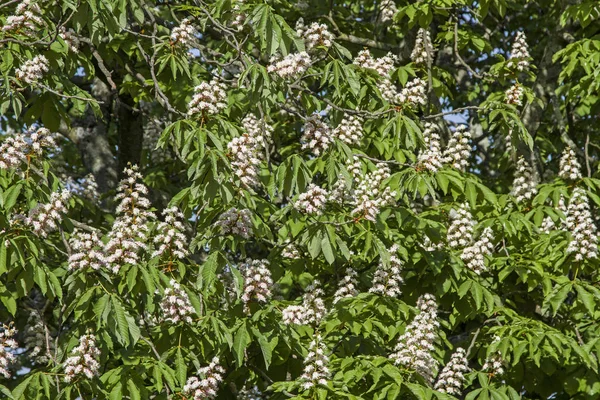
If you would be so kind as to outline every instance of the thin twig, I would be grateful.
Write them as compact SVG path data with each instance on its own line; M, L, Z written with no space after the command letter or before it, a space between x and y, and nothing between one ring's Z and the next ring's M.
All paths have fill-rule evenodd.
M482 79L482 76L480 75L471 68L463 59L460 55L459 53L458 46L458 22L456 22L454 26L454 51L457 58L461 65L463 65L472 75L478 79Z

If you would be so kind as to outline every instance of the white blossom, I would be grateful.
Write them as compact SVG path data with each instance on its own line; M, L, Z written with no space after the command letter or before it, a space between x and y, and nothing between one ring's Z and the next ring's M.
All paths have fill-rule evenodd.
M451 223L447 231L447 241L450 248L464 248L472 243L473 237L473 228L476 222L474 220L468 203L464 203L456 210L451 210L450 215Z
M571 239L567 249L568 254L575 253L575 260L580 261L588 259L596 258L598 252L596 228L590 209L588 198L584 189L577 187L574 191L569 203L567 211L566 226L571 235Z
M12 323L9 325L2 325L0 328L0 375L4 376L8 380L12 375L10 370L16 361L16 357L13 352L19 347L15 339L13 338L17 332Z
M461 394L463 385L465 380L465 374L469 371L468 362L466 358L466 351L462 348L458 347L452 355L450 360L443 369L437 379L434 389L440 392L456 396Z
M556 229L556 225L554 221L551 216L546 216L543 220L540 229L543 233L548 234L552 231Z
M513 187L512 194L516 197L516 201L520 203L526 200L531 200L537 192L536 183L531 165L526 160L523 156L520 156L517 161L517 165L513 182Z
M173 206L163 210L164 221L159 223L156 228L156 235L153 240L154 244L157 248L152 255L152 257L160 256L166 253L172 258L184 259L189 253L188 246L188 241L185 234L184 215L177 207Z
M218 357L214 357L209 365L200 369L199 374L202 378L200 379L195 376L189 377L183 389L183 394L190 400L197 400L214 399L217 395L218 389L220 384L223 380L223 376L225 373L225 369L220 365Z
M80 270L90 268L94 270L99 270L107 266L107 261L103 251L104 249L104 245L97 231L95 230L88 232L76 229L69 240L69 244L71 248L72 252L68 260L69 266L69 270Z
M371 293L375 293L390 297L398 297L401 293L401 287L403 283L403 279L401 275L403 264L402 260L398 256L399 245L393 245L388 251L390 257L389 266L386 266L381 260L378 266L373 279L373 284L369 291Z
M28 225L32 227L33 233L43 238L47 237L48 233L56 230L61 222L64 214L67 213L68 202L72 194L67 190L63 190L60 192L52 192L49 203L40 203L31 210L29 216L24 222Z
M406 368L414 370L429 382L432 383L437 373L437 362L432 355L435 349L434 344L439 326L437 319L437 304L434 296L430 294L425 294L420 296L417 302L417 307L419 312L411 323L407 327L405 331L399 338L394 352L389 357L397 365L401 365Z
M379 6L380 20L384 23L388 21L392 21L394 16L398 11L394 0L382 0Z
M320 335L317 333L315 337L311 342L308 349L308 353L304 360L304 371L300 378L304 391L318 385L326 385L330 375L330 371L328 367L329 359L326 353L327 352L327 348Z
M292 305L287 307L282 311L282 320L284 324L291 324L306 325L311 324L318 325L326 314L327 312L323 299L324 292L320 287L320 282L316 280L310 285L306 287L301 306Z
M28 145L23 134L18 134L16 135L7 137L0 145L0 169L13 169L18 167L27 161Z
M225 235L231 234L240 236L243 238L247 239L251 237L253 233L253 227L250 210L246 209L238 209L233 207L220 215L215 225L220 228L222 234Z
M333 44L334 36L325 24L321 24L314 22L309 26L305 26L302 17L296 23L296 34L305 41L307 51L311 51L318 47L324 47L328 49Z
M504 365L503 367L504 361L502 355L500 351L496 351L487 357L482 367L482 372L488 373L491 376L500 376L504 374ZM491 343L496 343L500 341L500 337L496 335Z
M290 78L297 77L305 73L311 63L311 59L307 52L301 52L299 53L293 53L289 54L282 59L275 57L271 58L270 64L267 68L268 73L275 73L284 78Z
M242 11L241 5L244 4L244 0L236 0L232 1L232 5L233 4L232 8L233 18L231 22L231 27L239 32L243 30L247 17L246 13Z
M75 54L79 53L80 40L75 32L71 29L67 30L67 29L61 26L59 35L67 45L69 51Z
M345 275L339 283L338 288L335 293L333 302L334 304L344 298L357 296L358 292L356 287L358 283L357 280L358 273L353 269L349 267L345 271Z
M41 13L41 10L38 4L29 0L22 0L17 7L14 15L8 16L2 30L6 32L10 31L27 36L33 35L41 28L44 23L43 19L40 17Z
M290 243L289 239L284 243L286 244L282 251L281 256L285 258L294 259L299 259L301 258L300 253L297 247L292 243Z
M249 387L245 386L237 393L237 400L263 400L265 395L261 392L259 388L256 386Z
M72 350L71 355L65 362L64 365L65 381L70 382L77 378L82 377L89 379L91 379L98 374L100 366L98 359L100 352L96 345L96 339L95 335L89 333L80 337L79 341L79 345Z
M242 298L246 312L249 312L249 304L253 299L261 303L265 303L272 297L271 289L273 282L269 268L269 264L268 260L255 260L247 259L245 263L241 264L240 269L244 278L244 286Z
M420 78L416 78L406 83L406 85L400 92L396 100L396 102L411 106L423 105L427 104L427 84L425 80Z
M375 59L368 50L360 50L353 61L354 64L363 68L374 69L381 77L385 77L389 78L394 69L394 65L398 58L390 53L389 52L386 56Z
M192 305L186 292L176 280L172 279L170 281L170 286L165 289L160 305L163 320L169 322L176 324L183 322L190 324L193 322L192 317L195 313L195 309Z
M243 187L257 187L260 183L258 179L260 164L264 158L264 151L265 143L270 143L273 130L271 125L260 121L252 114L248 114L242 121L242 125L246 131L239 137L233 138L227 145L231 161L232 170Z
M581 170L581 166L577 159L575 151L570 147L566 147L564 150L559 163L560 170L559 171L559 175L562 179L567 180L577 180L582 178Z
M528 70L529 66L529 61L530 55L528 49L528 45L526 41L526 35L522 32L517 32L512 48L508 64L507 65L509 68L516 67L518 71L524 71Z
M422 28L420 28L417 34L416 40L410 57L414 64L419 64L426 65L430 57L428 52L433 52L433 47L429 31Z
M470 269L479 275L486 269L485 264L485 256L493 254L494 247L492 242L493 238L493 233L490 227L485 228L480 237L474 244L464 248L460 258L465 262L466 267Z
M294 207L300 212L308 214L321 215L325 207L327 201L328 195L327 191L316 185L310 184L305 192L300 194L297 201L294 203Z
M505 91L505 100L507 104L518 106L522 106L522 100L524 92L523 86L517 83L516 83Z
M156 218L150 210L151 204L147 197L149 189L141 182L143 178L136 165L125 168L124 172L125 176L119 183L115 198L119 203L116 209L117 217L108 236L108 241L105 246L105 253L109 267L114 274L118 273L121 267L126 264L137 264L139 260L139 251L147 249L146 242L149 231L148 222Z
M427 122L424 125L423 136L426 149L420 153L417 162L418 165L433 172L436 172L442 168L442 162L443 156L441 148L441 138L438 132L437 125Z
M188 105L188 116L192 116L198 114L204 116L218 113L227 107L227 99L226 86L216 79L213 79L209 82L202 82L194 88L194 94Z
M308 149L315 155L318 156L326 151L334 141L333 139L334 135L330 126L324 122L319 114L313 114L312 116L308 117L304 125L301 140L303 150Z
M464 172L469 164L469 159L471 152L471 148L470 144L471 134L465 125L458 125L452 135L444 152L443 162L450 165L457 170Z
M349 145L359 144L363 136L363 129L364 119L360 115L346 114L343 118L339 125L333 130L333 135L341 141Z
M21 67L17 69L15 73L17 78L18 79L28 84L35 84L39 80L43 78L44 74L49 71L49 63L46 57L42 55L38 55L32 59L25 62Z
M171 33L170 38L171 43L176 46L189 47L193 45L195 37L197 33L196 29L192 26L190 19L186 18L181 21L180 25L174 28Z
M354 195L356 206L350 213L372 221L376 221L382 207L392 205L395 201L396 192L391 190L389 186L383 184L384 181L390 177L390 170L386 163L379 163L376 170L360 177Z

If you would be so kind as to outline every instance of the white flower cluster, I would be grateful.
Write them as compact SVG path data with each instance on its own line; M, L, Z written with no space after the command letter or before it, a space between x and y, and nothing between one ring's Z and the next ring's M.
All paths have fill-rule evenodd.
M441 138L438 132L437 125L427 122L424 125L423 135L426 149L420 153L417 162L417 164L433 172L436 172L442 168L442 161L443 157L441 147Z
M390 177L390 170L386 163L379 163L376 170L366 174L359 179L357 187L354 194L356 206L351 212L352 215L357 215L368 220L375 221L380 212L380 208L394 204L395 200L396 192L391 190L389 185L382 189L383 182Z
M46 327L38 310L33 310L29 316L25 330L24 343L24 347L28 349L28 357L36 363L39 364L45 364L51 359L50 356L53 346L54 341L49 337L49 333L46 332Z
M96 339L95 335L89 333L80 337L78 346L73 349L70 357L64 362L65 381L70 382L79 377L83 376L88 379L91 379L98 374L100 365L97 360L100 355L100 351L96 345Z
M321 215L325 207L327 201L328 195L327 191L318 186L311 183L308 187L306 192L300 194L297 201L294 203L294 207L300 212L308 214Z
M449 394L455 396L459 396L462 391L462 387L465 380L465 373L469 372L468 362L466 358L466 351L462 348L458 347L452 355L447 365L443 369L440 374L435 385L434 389L440 392Z
M80 41L76 34L74 30L70 29L68 30L61 26L59 33L60 38L66 43L69 50L70 51L75 54L79 53Z
M375 293L390 297L398 297L401 293L401 285L404 283L401 274L403 263L397 254L399 246L394 244L388 251L390 256L390 265L386 267L381 260L374 275L373 281L373 285L369 290L370 293Z
M522 32L517 32L512 48L508 64L507 65L510 69L515 65L518 71L526 71L529 67L529 61L530 55L528 49L528 45L526 41L526 35Z
M345 271L345 275L340 282L337 290L334 295L333 304L338 302L344 298L353 297L357 295L358 291L356 287L358 283L357 280L358 275L356 271L348 266Z
M309 27L305 26L302 17L296 22L296 32L298 36L302 38L305 42L307 51L310 51L318 47L324 47L328 49L332 44L335 36L330 32L325 24L320 24L314 21Z
M218 113L227 107L227 99L226 86L221 82L216 79L213 79L209 82L202 82L194 88L194 94L188 105L188 116L199 114L203 117L207 114L209 115Z
M169 322L176 324L184 322L190 325L193 321L191 316L195 314L195 310L191 303L187 294L178 282L171 278L170 282L170 286L164 290L164 293L160 304L163 320Z
M571 238L567 250L567 254L575 253L575 260L580 261L597 257L598 251L596 228L590 210L588 198L584 189L579 188L575 188L569 203L567 211L566 226L571 234Z
M70 271L90 268L94 270L99 270L107 266L107 262L103 251L104 245L97 231L86 232L76 229L69 240L69 242L72 252L68 259L69 269Z
M329 193L328 201L333 203L342 205L343 204L352 201L351 191L343 174L338 174L337 180L333 183Z
M320 287L320 282L316 280L306 288L302 305L298 306L293 305L285 308L282 312L282 320L284 324L293 324L304 325L311 324L318 325L327 312L323 299L324 292Z
M346 114L343 118L338 126L333 130L334 137L338 138L341 141L349 145L359 144L363 136L363 130L364 118L359 115Z
M26 224L31 226L35 235L45 238L51 232L57 229L61 221L63 216L67 211L68 202L72 194L67 190L63 190L60 192L55 192L51 194L50 201L46 204L41 203L31 210L29 216L25 221Z
M28 145L23 134L18 134L16 135L7 137L0 145L0 169L10 169L18 167L27 160Z
M391 80L391 74L394 69L394 64L398 58L390 53L385 56L380 58L374 59L368 50L362 50L357 55L353 61L354 64L363 68L373 69L378 73L381 78L376 85L378 89L385 100L391 103L400 102L400 94L395 85ZM405 98L407 93L405 91Z
M187 239L185 234L184 215L177 207L173 206L163 210L164 221L158 224L156 229L157 233L153 241L157 248L152 255L152 257L160 256L166 253L172 258L184 259L189 253Z
M34 84L39 80L43 78L44 74L49 71L49 63L46 57L42 55L38 55L32 59L25 62L21 67L17 69L15 73L17 78L18 79L28 84Z
M470 207L468 203L464 203L456 210L451 210L450 217L452 221L447 231L447 241L450 248L463 248L471 244L473 239L473 228L476 223L470 211Z
M397 102L410 106L425 105L427 102L427 84L425 80L420 78L416 78L406 83L408 84L401 90L397 98Z
M99 201L100 194L98 185L93 174L89 174L75 181L71 177L67 178L67 185L71 192L88 200L95 203Z
M510 105L521 106L522 104L522 99L524 92L523 86L517 83L516 83L505 91L505 99L506 103Z
M249 303L254 299L261 303L265 303L272 297L271 289L273 282L269 268L269 260L255 260L247 259L244 263L240 265L240 270L244 278L244 286L242 298L246 312L249 312Z
M513 182L513 187L512 194L516 197L516 201L519 203L533 198L537 192L536 183L533 174L532 168L523 156L520 156L517 161L517 165Z
M199 400L214 399L217 395L219 385L223 380L223 374L225 374L225 369L220 365L218 357L214 357L209 365L200 369L199 374L204 377L201 380L194 376L189 378L188 379L183 389L183 394L190 400Z
M556 225L554 221L551 216L546 216L543 220L540 229L543 233L548 234L556 228Z
M116 209L117 217L108 236L109 240L106 244L105 251L109 268L116 274L124 264L136 264L139 260L139 251L147 249L146 242L149 229L147 223L156 217L149 209L152 203L147 199L148 189L141 181L142 177L138 167L134 165L124 170L125 177L119 183L115 198L119 203Z
M275 73L284 79L297 77L305 73L311 63L311 59L307 52L302 52L298 53L293 53L289 54L282 59L273 56L270 61L270 65L266 68L269 73Z
M485 228L480 237L474 244L464 248L460 258L465 262L467 268L471 269L473 271L478 275L485 271L485 256L493 254L494 247L492 242L493 238L493 232L491 228Z
M246 131L242 136L234 138L227 145L230 154L232 170L244 187L257 187L259 184L258 176L259 172L259 165L264 157L262 151L266 142L270 141L273 130L272 126L266 123L262 123L252 114L248 114L242 121L242 125Z
M305 121L303 129L303 134L301 138L302 149L309 149L314 155L318 156L325 152L333 142L333 135L331 127L322 120L320 114L314 114Z
M54 135L46 128L37 128L39 129L30 128L27 132L29 136L29 152L34 154L38 156L42 155L44 150L49 149L53 149L57 147Z
M174 28L173 29L170 36L171 43L176 46L189 47L193 44L195 37L197 33L196 29L192 25L190 19L186 18L181 21L180 25Z
M423 241L421 245L424 250L430 252L443 250L444 246L442 242L433 242L429 237L425 235L423 238Z
M394 0L384 0L380 3L379 8L379 10L381 22L385 23L385 22L393 20L394 15L398 12L396 5Z
M433 47L429 31L422 28L420 28L417 34L416 40L410 57L413 63L417 64L426 65L428 62L429 56L428 52L433 52Z
M471 135L466 125L458 125L452 135L444 152L443 162L450 165L457 170L464 172L469 164L468 160L471 153L471 147L469 143Z
M233 234L234 235L238 235L245 239L249 239L253 233L253 228L250 210L246 209L238 209L232 206L232 208L221 214L215 224L216 226L220 228L223 235Z
M504 366L503 368L504 361L502 355L500 351L496 351L496 352L488 356L484 363L482 367L482 372L485 372L492 376L500 376L504 374ZM499 336L494 336L493 343L501 341Z
M14 15L9 16L6 20L5 24L2 28L3 31L13 31L27 36L35 33L43 24L43 20L39 15L41 14L41 10L37 3L32 3L31 0L22 0L17 7Z
M577 180L582 178L581 170L581 166L577 159L577 156L574 150L570 147L566 147L564 150L559 163L560 170L559 171L559 175L562 179L567 180Z
M16 356L12 352L19 347L15 339L13 339L17 332L12 323L9 325L2 325L0 332L0 375L4 376L8 380L11 376L10 369L16 360Z
M286 239L286 244L282 251L281 256L285 258L294 259L299 259L301 258L300 253L298 249L294 244L289 242L289 238L287 241Z
M386 56L380 58L374 59L369 51L370 50L361 50L353 60L353 64L363 68L373 69L381 76L379 77L388 78L394 69L394 64L397 58L389 52Z
M326 385L330 375L330 372L328 367L329 359L326 353L327 349L319 333L317 333L315 337L311 342L309 346L308 353L304 360L304 371L300 378L303 382L302 387L306 390L318 385Z
M425 294L420 296L417 302L417 307L419 312L412 322L408 325L405 332L399 338L398 343L395 348L395 352L388 357L393 360L396 365L401 365L409 369L413 369L430 383L432 382L437 373L437 362L432 355L435 349L434 342L437 336L437 330L439 326L437 319L437 304L434 296L430 294Z
M239 32L243 30L244 26L247 16L241 9L241 4L243 4L245 0L234 0L232 8L233 18L231 22L231 27Z

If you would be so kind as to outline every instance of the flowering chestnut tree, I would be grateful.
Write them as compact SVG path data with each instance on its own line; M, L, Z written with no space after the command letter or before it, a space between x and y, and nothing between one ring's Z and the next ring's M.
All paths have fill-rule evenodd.
M564 1L452 0L194 0L184 1L116 0L0 0L0 393L7 399L441 399L494 400L600 398L600 270L597 227L600 202L600 57L600 7L595 0Z

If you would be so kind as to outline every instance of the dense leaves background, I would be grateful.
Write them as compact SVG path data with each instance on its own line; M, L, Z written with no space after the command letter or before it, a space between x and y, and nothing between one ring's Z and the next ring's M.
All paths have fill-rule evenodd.
M566 250L573 237L561 224L560 197L571 198L575 188L583 189L591 201L594 220L600 201L598 111L600 6L594 1L395 1L398 11L386 21L378 1L216 1L64 0L38 2L41 21L33 31L7 29L0 32L2 143L28 125L58 133L58 147L40 157L33 154L17 168L0 168L0 321L17 327L17 365L11 378L0 381L3 395L9 398L178 398L188 378L217 356L225 371L218 398L242 398L242 388L258 388L265 398L452 398L434 390L421 376L387 359L414 314L418 296L429 292L438 299L440 328L434 356L443 366L457 347L466 349L470 367L462 397L469 399L599 398L600 310L598 259L578 260ZM69 270L68 261L73 230L96 228L107 243L115 220L115 189L127 164L138 164L157 216L170 204L186 214L191 254L180 260L153 254L152 238L162 232L157 220L150 219L149 249L139 252L139 262L123 265L115 275L108 268ZM365 172L384 161L392 174L384 183L395 197L372 221L351 212L354 207L329 203L321 215L305 215L292 206L312 182L330 191L339 180L352 181L346 162L357 154ZM463 173L447 165L434 173L415 162L426 147L422 132L426 121L437 125L445 146L457 124L467 124L472 136L469 167ZM492 228L494 248L480 276L464 266L460 251L445 244L451 217L465 201L471 206L477 238L486 226ZM232 169L229 143L250 128L241 121L251 113L260 123L264 132L272 126L271 142L265 140L257 188L244 187ZM389 52L398 57L390 81L400 89L417 76L427 83L425 105L390 104L380 93L381 76L352 62L365 47L377 58ZM94 175L101 197L72 196L59 228L44 238L14 218L48 202L53 191L78 187ZM347 113L364 117L364 135L357 145L337 140L318 156L301 146L305 120L316 111L334 128ZM301 16L306 24L323 22L333 34L332 46L312 49L310 67L290 80L266 71L272 57L306 50L294 27ZM316 279L321 281L328 313L320 324L283 325L282 309L300 302L304 289ZM63 363L86 332L94 332L101 355L98 377L64 381ZM274 284L272 300L243 307L244 278L238 267L247 258L268 260ZM327 349L331 374L328 383L304 391L300 377L308 347L318 331ZM389 265L391 245L397 245L403 264L401 294L393 298L368 292L379 264ZM159 304L172 279L180 283L195 311L192 323L170 323L162 320ZM213 114L187 115L195 85L217 78L227 91L222 110ZM531 163L537 196L519 203L511 193L518 156ZM232 207L250 210L252 236L224 234L215 221ZM42 363L25 344L31 315L40 315L49 357ZM518 72L508 60L517 31L526 33L531 58L529 71ZM582 166L583 178L568 182L558 177L560 154L570 145ZM419 27L430 31L434 48L426 65L413 63L410 57ZM47 57L49 71L33 84L17 77L17 69L39 54ZM331 303L348 266L357 270L359 295ZM169 36L185 17L197 31L190 55ZM481 371L484 362L499 352L505 372L501 377ZM504 92L517 82L524 90L523 105L506 104ZM20 2L0 2L0 21L4 27ZM60 33L63 27L78 39L77 53ZM281 255L291 242L299 252L297 260ZM549 215L557 227L546 233L539 227ZM423 244L429 241L442 244L432 249Z

